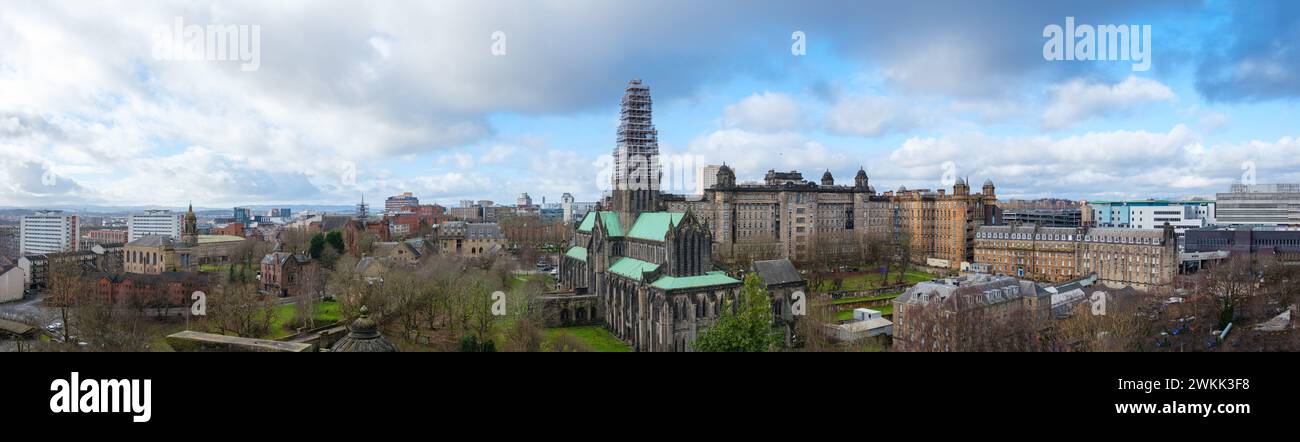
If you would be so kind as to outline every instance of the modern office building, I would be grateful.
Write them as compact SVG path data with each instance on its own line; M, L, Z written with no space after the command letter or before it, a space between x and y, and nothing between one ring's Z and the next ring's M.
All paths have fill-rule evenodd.
M400 211L403 207L412 206L419 206L419 199L410 192L404 192L404 194L388 197L385 202L385 213L395 213Z
M234 222L249 226L254 220L254 216L250 208L235 207L233 210L233 214Z
M1300 184L1269 184L1247 185L1238 184L1231 187L1229 192L1216 194L1216 200L1218 207L1218 224L1226 225L1261 226L1300 226Z
M142 213L131 214L128 219L127 242L137 240L146 235L152 235L165 236L171 239L179 239L182 229L183 215L169 210L147 210Z
M66 214L59 210L41 210L32 215L22 217L20 224L20 254L42 254L66 252L75 252L79 250L80 225L77 215Z
M722 166L718 165L708 165L700 169L700 170L697 180L698 187L695 193L697 195L702 195L706 189L709 189L715 187L717 183L717 176Z
M1080 208L1067 208L1063 209L1007 209L1002 214L1002 224L1011 225L1019 225L1030 224L1048 227L1077 227L1082 225L1082 214Z
M1186 234L1184 252L1193 253L1228 252L1233 255L1250 255L1255 254L1273 256L1285 261L1292 262L1300 261L1300 228L1294 228L1259 226L1223 226L1215 228L1190 230Z
M1142 200L1140 201L1098 201L1090 202L1082 209L1090 213L1088 219L1090 227L1106 227L1144 229L1159 229L1168 223L1180 234L1192 229L1207 227L1216 223L1217 210L1215 201L1186 201Z
M561 199L562 219L566 224L570 224L585 217L586 213L592 210L597 206L597 202L578 202L570 193L564 193Z

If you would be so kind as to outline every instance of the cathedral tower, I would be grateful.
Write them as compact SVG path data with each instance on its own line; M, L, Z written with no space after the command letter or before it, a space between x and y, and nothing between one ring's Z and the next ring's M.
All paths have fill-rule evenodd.
M633 214L660 210L660 169L657 131L652 122L652 103L649 90L638 78L629 82L621 102L620 121L617 133L617 142L614 152L614 168L611 204L614 211Z

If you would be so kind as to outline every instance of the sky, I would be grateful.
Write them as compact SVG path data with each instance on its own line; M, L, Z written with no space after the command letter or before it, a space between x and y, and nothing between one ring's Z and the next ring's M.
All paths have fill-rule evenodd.
M799 170L812 180L829 170L844 185L863 167L878 191L943 187L959 177L996 183L1000 198L1136 199L1211 196L1241 182L1300 182L1300 1L883 2L857 1L339 1L104 2L0 0L0 206L36 208L58 205L228 206L262 204L349 204L410 191L428 203L486 199L512 204L522 191L551 203L567 191L582 201L594 201L608 185L608 157L615 144L619 101L628 80L639 77L651 88L668 192L689 193L695 189L693 169L726 162L742 181L759 180L767 170ZM1144 71L1135 60L1055 60L1045 56L1049 26L1067 27L1067 16L1077 25L1150 26L1149 65ZM213 30L237 30L225 52L205 39Z

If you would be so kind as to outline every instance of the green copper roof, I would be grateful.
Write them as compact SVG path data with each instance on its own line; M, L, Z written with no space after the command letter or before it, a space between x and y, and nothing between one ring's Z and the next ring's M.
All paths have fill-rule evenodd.
M583 220L580 224L577 230L584 232L590 232L594 226L594 222L596 214L596 212L592 211L585 215Z
M657 212L647 212L639 215L633 226L629 231L627 236L634 238L656 241L664 241L666 235L670 228L678 224L684 216L684 213Z
M566 252L566 256L574 258L584 262L586 262L587 258L587 250L583 247L578 247L576 246L571 248Z
M671 290L695 288L736 284L741 282L726 275L725 272L715 271L703 275L683 277L678 277L664 276L653 282L652 286L666 290Z
M609 233L609 236L623 236L623 232L619 220L617 212L605 211L588 213L578 227L578 231L585 232L591 232L594 227L596 216L600 216Z
M658 265L632 258L628 258L624 257L619 259L609 267L609 271L633 279L637 281L641 281L643 272L652 271L658 268Z

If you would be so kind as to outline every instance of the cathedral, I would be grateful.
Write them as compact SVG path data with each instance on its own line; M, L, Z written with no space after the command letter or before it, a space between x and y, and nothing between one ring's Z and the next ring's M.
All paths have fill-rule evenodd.
M617 337L629 343L635 351L691 351L694 339L716 321L724 305L734 305L742 283L724 272L712 270L712 229L690 212L666 212L660 195L657 133L651 121L651 102L648 88L638 80L631 80L621 103L621 116L615 153L612 195L580 222L572 244L563 256L560 265L560 284L574 294L552 303L561 306L559 324L600 323Z

